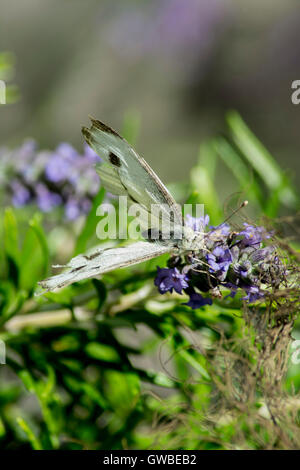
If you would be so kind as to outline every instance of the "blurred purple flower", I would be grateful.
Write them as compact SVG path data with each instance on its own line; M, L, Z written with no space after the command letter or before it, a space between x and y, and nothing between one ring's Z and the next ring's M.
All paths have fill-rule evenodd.
M168 59L168 65L172 61L176 68L181 67L186 70L190 64L201 63L205 62L215 44L219 39L227 24L227 14L230 4L227 0L212 0L208 1L198 0L153 0L141 6L135 5L131 8L126 7L118 15L114 15L114 19L107 30L107 36L109 43L119 51L119 45L122 44L122 53L134 60L142 58L146 55L155 54L162 56L166 55Z
M11 188L13 192L12 197L12 201L14 206L19 207L23 206L30 201L30 191L23 185L19 182L20 181L15 180L11 182Z
M26 204L37 204L41 211L48 212L58 206L64 206L66 217L70 220L74 220L80 216L89 212L92 198L96 195L99 190L100 182L99 178L93 167L95 163L102 159L85 143L83 155L79 154L71 145L65 142L58 145L55 151L37 151L35 142L29 139L17 149L10 151L6 149L2 149L0 184L6 188L7 192L11 197L12 203L16 206L22 206Z
M74 166L77 159L78 154L74 148L70 144L66 143L61 143L54 152L49 159L46 165L45 170L45 175L47 179L51 182L57 183L67 179L71 176L74 171Z
M60 205L62 201L62 199L60 195L56 193L49 191L49 189L43 184L39 183L36 187L37 204L40 209L44 212L48 212L50 211L55 207Z
M74 199L69 199L66 204L65 207L65 214L68 220L74 220L78 218L81 213L81 211L80 206L78 201Z

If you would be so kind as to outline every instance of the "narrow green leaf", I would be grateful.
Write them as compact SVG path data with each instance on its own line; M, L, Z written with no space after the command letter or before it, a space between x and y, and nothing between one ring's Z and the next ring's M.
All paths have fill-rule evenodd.
M237 112L232 111L227 114L227 121L233 137L234 141L245 157L257 172L270 190L280 190L279 195L281 202L289 206L295 206L297 202L298 198L294 190L289 184L285 175L276 161L268 151L250 130Z
M18 230L17 221L14 212L11 208L6 208L4 215L4 241L5 251L8 256L13 259L14 259L17 264L19 254L18 237Z
M49 254L47 241L42 228L40 225L40 215L36 214L30 222L29 224L29 228L25 236L20 257L20 286L25 289L30 290L36 286L36 282L46 276L48 272L49 260Z
M92 357L99 360L111 362L120 362L120 358L116 350L111 346L105 344L101 344L96 342L91 342L89 343L88 343L85 349L87 354L91 357Z
M213 141L212 145L214 146L216 152L225 164L230 170L241 186L241 190L246 191L251 197L251 204L254 198L258 204L262 206L264 201L264 199L260 188L247 166L242 159L238 153L228 141L224 137L219 137Z
M194 357L186 350L181 350L180 352L179 350L179 355L183 358L199 372L206 380L210 380L210 376L209 375L202 365L197 361L195 357Z
M40 441L34 433L33 431L27 422L21 417L17 417L16 420L18 424L25 434L26 434L31 445L34 450L41 450L43 449L42 445Z
M93 279L92 282L97 292L98 296L99 303L98 304L98 312L100 308L101 308L105 301L107 296L107 292L105 284L101 281L97 279Z

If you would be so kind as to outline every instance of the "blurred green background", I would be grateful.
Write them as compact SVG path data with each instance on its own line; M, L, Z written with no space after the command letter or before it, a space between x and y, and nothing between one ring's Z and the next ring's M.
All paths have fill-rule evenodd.
M22 98L16 104L0 108L0 140L2 144L19 144L24 137L32 136L44 147L53 147L60 141L67 141L79 148L81 144L80 126L87 123L87 115L91 114L119 129L127 112L137 113L142 124L137 148L165 182L186 179L190 169L195 162L199 144L202 140L223 130L224 114L229 107L238 110L250 127L298 184L300 107L291 103L291 82L299 77L300 58L298 52L300 17L298 0L244 0L191 0L184 2L177 0L124 0L120 2L103 0L1 0L0 29L0 49L10 51L15 55L16 67L15 82L19 87ZM225 195L230 194L232 179L221 164L216 177Z

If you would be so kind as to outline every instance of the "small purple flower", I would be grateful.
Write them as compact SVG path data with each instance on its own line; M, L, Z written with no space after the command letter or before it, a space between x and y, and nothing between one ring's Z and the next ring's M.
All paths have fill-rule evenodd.
M66 142L61 142L57 147L55 151L55 153L65 159L70 161L75 160L78 156L78 152L74 149L72 145Z
M241 245L245 247L258 245L264 240L262 239L270 238L270 234L268 234L264 227L256 227L251 225L247 223L244 223L245 228L237 235L242 237Z
M62 199L60 195L56 193L49 191L49 190L46 186L42 184L38 184L36 188L37 204L40 209L44 212L48 212L50 211L55 207L61 204L62 203Z
M203 232L206 226L208 225L209 221L209 215L205 215L204 217L198 217L200 218L192 217L189 213L186 217L186 224L187 226L192 228L195 232Z
M188 302L183 304L184 305L186 305L192 308L193 309L197 309L206 305L212 305L212 299L208 298L205 298L200 294L194 291L189 294L190 298Z
M229 288L231 292L225 298L225 299L229 297L234 298L236 296L238 288L238 285L236 285L231 282L228 282L224 284L224 287Z
M61 143L56 149L50 158L46 165L45 169L45 173L46 177L50 182L57 183L61 182L69 178L73 174L75 162L78 156L78 154L74 148L70 144L66 143Z
M188 288L188 276L185 274L181 274L177 268L163 268L157 267L157 274L154 283L157 286L160 293L163 294L167 292L172 292L174 288L177 293L181 294L183 289Z
M243 296L243 300L245 300L248 302L254 302L259 299L263 297L264 297L264 295L260 290L258 286L252 285L254 286L244 286L242 287L245 291L247 295L244 298Z
M36 153L36 149L37 145L35 141L32 139L26 139L20 147L13 151L12 157L14 161L14 164L18 170L22 172L27 166L31 164L33 160Z
M53 155L48 162L45 169L45 174L47 179L51 182L57 183L62 181L66 179L70 171L70 162L66 160L61 158L61 156L53 154Z
M77 219L80 215L82 211L81 211L79 203L76 199L69 199L66 204L65 207L65 214L68 220L73 220Z
M13 205L17 207L21 207L28 203L31 197L29 191L26 187L16 180L13 180L10 186L13 192L12 199Z
M226 276L227 272L232 261L232 257L230 251L228 247L218 246L211 252L206 255L206 259L210 267L209 271L212 273L216 273L216 275L220 280L224 280Z

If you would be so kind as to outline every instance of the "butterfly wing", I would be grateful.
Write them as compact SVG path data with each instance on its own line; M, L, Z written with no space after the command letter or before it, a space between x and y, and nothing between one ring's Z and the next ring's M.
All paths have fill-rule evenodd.
M123 247L104 249L98 249L88 255L79 255L71 259L67 266L65 271L59 274L39 282L39 284L46 292L61 288L84 279L93 278L99 275L115 269L132 265L151 259L171 251L170 245L169 247L154 243L140 241Z
M117 195L127 195L129 204L136 203L141 207L143 219L148 221L147 228L160 229L162 225L161 220L169 221L173 231L181 233L182 223L182 216L180 208L176 203L174 199L155 173L142 157L139 156L126 140L121 137L118 133L98 120L92 119L92 124L90 129L83 127L82 131L86 141L103 160L96 168L101 178L102 185L110 192ZM151 220L144 215L151 214ZM152 211L155 204L157 212Z
M139 219L143 228L155 230L161 235L160 230L166 220L169 222L166 232L167 236L167 242L162 240L154 243L138 242L125 247L103 250L99 249L88 255L79 255L72 259L63 272L40 282L41 287L47 291L52 291L78 281L94 277L115 269L132 265L154 258L165 253L171 252L181 234L183 221L180 208L166 188L143 158L139 156L131 146L114 130L99 121L93 119L90 129L84 127L82 131L86 141L103 160L97 167L101 180L102 185L110 192L117 195L124 195L128 197L129 204L137 203L141 210ZM153 204L159 210L153 213ZM171 228L172 234L167 232ZM164 239L163 235L158 237Z

